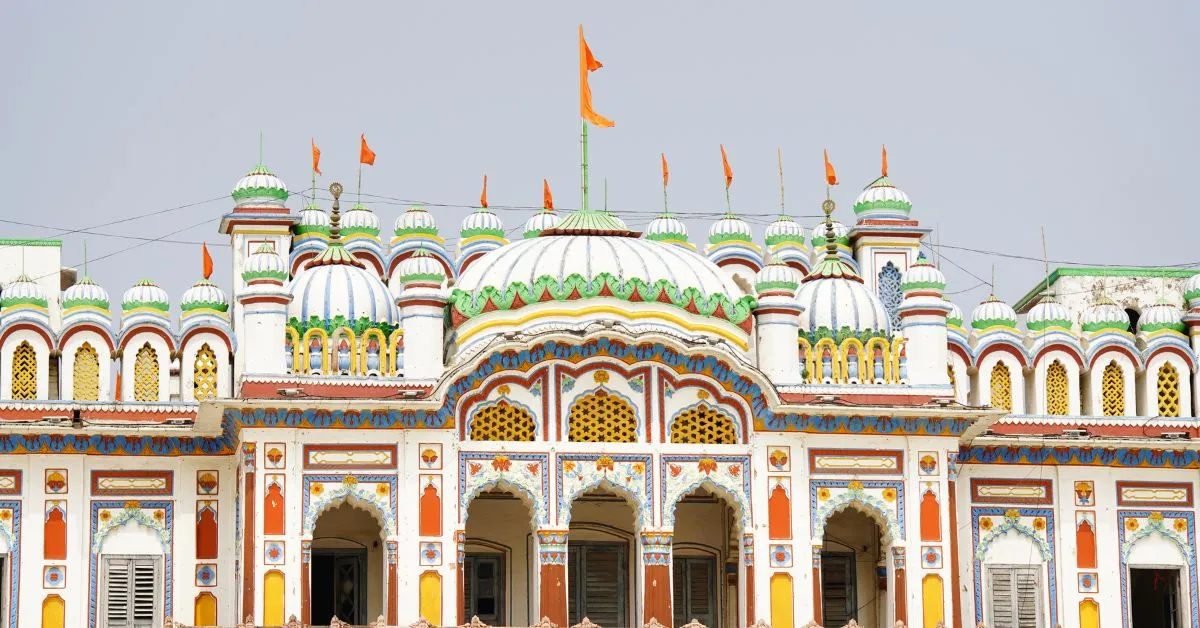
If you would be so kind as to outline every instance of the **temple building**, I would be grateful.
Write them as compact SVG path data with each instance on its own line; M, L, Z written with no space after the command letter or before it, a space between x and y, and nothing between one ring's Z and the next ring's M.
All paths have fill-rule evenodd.
M341 207L341 185L330 186L332 201L292 210L284 181L260 164L238 181L220 228L232 247L232 265L174 297L148 278L115 295L85 275L62 270L58 241L4 240L0 252L0 627L158 628L168 621L197 626L364 625L529 625L681 626L694 620L707 627L893 626L1098 627L1200 627L1196 532L1198 342L1200 279L1191 270L1059 268L1013 306L992 295L965 316L950 300L909 197L886 176L870 181L855 199L810 199L826 218L812 227L781 214L760 239L732 209L694 244L683 219L666 211L639 231L607 211L535 212L514 229L486 207L467 215L451 248L433 212L413 206L395 218L393 233L368 204Z

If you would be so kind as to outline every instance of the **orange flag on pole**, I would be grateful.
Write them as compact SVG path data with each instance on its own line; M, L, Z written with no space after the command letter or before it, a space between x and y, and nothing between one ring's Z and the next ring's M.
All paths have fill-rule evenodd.
M599 69L604 66L595 58L585 40L583 32L582 25L579 25L580 67L580 83L581 117L588 122L597 127L613 127L615 123L594 111L592 103L592 96L588 79L589 73Z
M825 174L828 185L833 186L838 184L836 173L833 166L828 158L827 150L824 150L824 156Z
M213 271L213 261L205 243L202 243L202 270L203 276L206 280L210 278Z
M550 211L554 210L552 195L547 180L543 178L543 194L544 198L543 203L544 210Z
M315 144L315 138L312 141L312 171L319 175L322 173L319 167L321 152Z
M669 174L668 163L665 157L665 153L660 153L662 160L662 168L663 184L665 188L668 184Z
M886 145L882 145L882 155L881 174L884 178L888 176L888 165L887 156Z
M484 175L483 180L483 186L480 199L480 205L483 209L488 207L487 194L487 175Z
M360 164L373 165L375 161L376 153L370 149L365 138L365 134L361 135Z
M727 190L730 188L733 178L733 174L727 158L726 152L722 144L720 148L722 159L725 178L725 183Z

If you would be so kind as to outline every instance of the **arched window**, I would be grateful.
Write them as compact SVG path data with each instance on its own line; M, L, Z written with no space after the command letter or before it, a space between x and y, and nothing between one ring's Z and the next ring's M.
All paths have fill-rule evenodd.
M1102 415L1107 416L1125 416L1125 381L1123 369L1113 360L1103 369L1101 387L1101 397Z
M144 402L153 402L160 401L159 395L160 391L159 368L157 354L153 347L147 342L137 352L134 364L134 385L133 389L135 401Z
M469 439L480 441L506 441L533 442L536 431L535 421L528 411L505 400L501 400L483 408L476 412L471 422Z
M194 362L194 372L193 377L194 397L197 402L217 396L218 367L215 354L209 345L205 343L198 349Z
M990 376L990 385L991 395L990 404L993 408L1002 409L1008 411L1012 411L1012 380L1009 368L1004 362L996 362L991 371Z
M99 360L97 352L88 342L84 342L75 352L72 370L72 399L78 401L99 401Z
M1069 411L1069 388L1067 370L1061 362L1055 360L1047 367L1045 388L1046 406L1047 415L1066 416Z
M675 443L702 444L734 444L738 443L734 421L730 416L711 406L703 403L679 413L671 424L670 442Z
M1157 375L1157 397L1158 415L1165 417L1178 417L1180 412L1179 372L1170 362L1165 362L1159 369Z
M901 322L899 316L899 308L903 300L903 293L901 289L902 274L894 264L889 260L878 274L878 293L889 319L892 330L897 330L901 328Z
M37 400L37 358L35 350L28 341L22 341L15 350L12 357L11 381L12 387L12 399L17 400Z
M569 430L569 442L591 442L632 443L637 441L637 419L635 410L628 402L602 389L581 397L573 406L568 416Z

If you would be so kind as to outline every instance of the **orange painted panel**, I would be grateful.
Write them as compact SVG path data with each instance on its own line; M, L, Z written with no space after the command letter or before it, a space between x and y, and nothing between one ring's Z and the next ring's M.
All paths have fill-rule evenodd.
M791 524L791 514L790 499L782 486L778 484L770 495L768 502L769 539L790 539L792 535Z
M419 504L419 536L441 536L441 499L435 486L431 483L425 486Z
M67 532L64 511L54 507L47 516L44 526L44 560L65 560L67 556Z
M1095 569L1097 564L1096 551L1096 536L1094 530L1089 522L1085 521L1078 526L1076 533L1077 561L1077 567L1083 569Z
M198 516L196 527L196 559L216 559L218 555L218 531L216 514L211 508L205 508Z
M285 502L279 484L271 484L268 488L264 500L264 522L263 535L285 535Z
M920 537L922 541L941 541L940 506L935 495L932 491L927 491L923 493L920 505Z

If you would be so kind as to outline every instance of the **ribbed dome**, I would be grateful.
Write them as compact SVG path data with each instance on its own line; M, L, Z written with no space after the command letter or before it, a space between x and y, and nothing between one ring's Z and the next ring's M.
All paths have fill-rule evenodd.
M895 187L886 176L882 176L871 183L860 193L855 202L854 207L855 214L861 219L907 219L912 206L907 195L901 190Z
M942 298L950 305L950 311L947 315L947 325L961 328L963 324L963 315L962 311L957 304L944 297Z
M856 275L852 278L819 277L804 282L797 294L796 300L804 309L800 317L801 332L816 335L820 332L835 334L845 329L857 334L869 332L876 336L890 336L889 318L879 298L867 288Z
M261 279L270 279L283 282L288 279L289 273L287 265L269 243L263 243L248 257L243 267L242 278L248 282Z
M237 182L231 194L237 207L283 207L288 197L288 191L283 181L277 177L264 165L259 164Z
M1015 310L1009 305L992 294L982 302L972 311L972 328L982 331L995 327L1016 328L1017 318Z
M8 285L0 296L0 308L6 309L27 306L46 308L48 304L46 295L41 286L25 274L21 274L18 278Z
M1163 298L1145 309L1139 319L1138 329L1142 332L1149 333L1162 330L1172 330L1183 333L1185 326L1182 320L1183 312L1177 305Z
M446 280L446 273L442 263L430 253L423 249L419 249L410 256L401 261L397 267L396 277L404 285L417 283L440 284Z
M462 222L460 233L460 237L465 238L478 235L488 235L503 238L505 234L503 224L497 215L485 208L481 208L467 215Z
M357 237L378 238L380 231L380 222L375 213L362 203L357 203L341 216L340 222L341 236L345 239L352 239Z
M748 243L753 241L751 226L736 214L728 213L712 224L708 232L708 239L711 245L715 246L729 242Z
M95 307L106 311L110 309L110 297L106 290L94 282L88 277L84 276L80 280L63 292L62 303L64 310L68 310L80 307Z
M927 260L923 254L919 254L911 267L904 273L900 289L905 292L923 290L940 292L945 289L946 281L944 274Z
M330 220L327 213L314 204L310 204L299 212L299 221L294 228L295 234L300 235L310 233L318 233L324 235L328 235L330 226Z
M603 214L605 215L616 224L619 228L623 230L628 228L626 222L619 216L615 213L604 209Z
M202 279L183 293L180 303L181 311L185 313L199 309L213 310L224 313L228 308L228 302L225 295L221 289L206 279Z
M765 244L770 247L774 247L786 244L794 244L802 248L806 248L806 244L803 227L789 216L781 215L767 226L764 233Z
M422 207L414 206L409 208L402 214L396 218L394 225L394 235L399 236L414 234L420 234L438 236L438 228L434 216Z
M526 222L523 237L530 238L539 236L544 231L556 227L560 222L560 217L556 212L545 210L535 214Z
M812 228L812 237L811 242L814 249L825 246L827 232L827 228L825 222L821 222ZM842 245L849 245L849 229L837 220L833 221L834 238L836 242Z
M772 263L763 267L755 276L755 290L759 293L780 290L793 292L799 287L801 276L794 268L782 263Z
M1050 328L1057 328L1070 329L1072 325L1070 312L1056 299L1053 293L1044 293L1038 303L1031 308L1026 316L1026 326L1029 331L1040 331Z
M143 309L160 311L165 316L169 311L169 296L165 291L150 280L146 279L140 281L126 291L122 298L122 309L124 314L133 309Z
M1084 332L1095 333L1106 331L1128 331L1129 323L1129 318L1124 309L1105 296L1101 296L1095 303L1084 312L1081 318L1081 327Z
M685 223L673 214L663 213L651 220L644 233L644 237L649 240L669 243L684 246L688 248L694 248L688 240L688 231Z
M396 325L399 320L398 310L384 283L373 273L348 258L349 254L336 242L318 258L309 263L307 270L296 278L291 287L292 299L288 307L288 316L305 326L314 318L321 322L332 323L339 319L349 324L358 323ZM318 263L328 257L327 263Z
M1189 276L1185 282L1183 287L1184 297L1187 307L1200 306L1200 273Z

